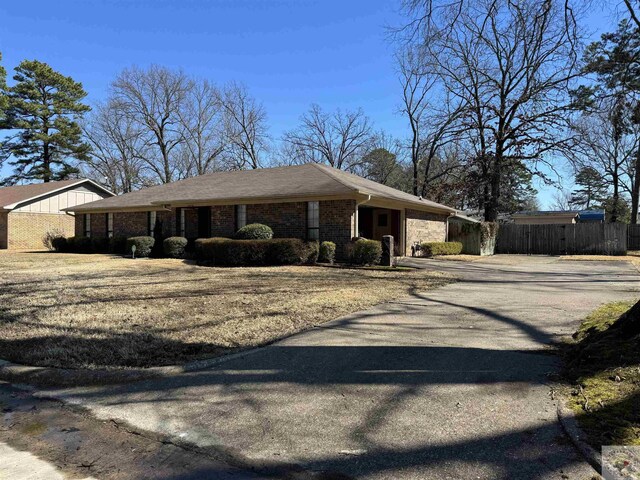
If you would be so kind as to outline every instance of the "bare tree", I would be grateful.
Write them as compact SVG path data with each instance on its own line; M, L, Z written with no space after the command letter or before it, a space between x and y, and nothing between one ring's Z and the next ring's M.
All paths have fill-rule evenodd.
M244 85L233 82L224 87L222 96L223 118L228 148L227 159L231 168L240 169L250 168L256 169L261 167L263 162L262 158L268 147L268 136L267 117L263 106L252 97Z
M572 123L572 128L575 133L575 143L567 155L571 162L578 168L591 167L600 172L610 185L612 198L609 215L610 221L614 222L618 221L623 212L621 203L623 192L631 194L636 183L635 174L635 168L637 152L640 147L640 126L631 120L630 113L624 104L624 96L616 98L607 98L601 101L599 108L593 111L586 112Z
M552 210L565 211L571 211L573 207L571 200L572 198L571 192L566 190L562 188L558 188L552 196L552 202L550 206Z
M141 185L143 174L143 160L145 156L145 141L143 133L139 126L123 113L123 109L112 99L106 103L95 107L87 122L82 125L84 137L92 147L92 152L86 163L88 170L85 174L108 186L114 193L125 193L133 191Z
M505 0L407 0L406 5L410 20L401 32L406 42L418 45L424 53L421 59L426 72L435 71L454 102L463 106L459 121L467 133L467 139L475 148L474 162L483 163L486 192L484 203L485 220L496 221L499 209L501 180L513 161L533 163L546 162L553 168L552 160L545 155L566 147L567 140L563 133L569 107L568 90L573 78L578 75L577 54L580 40L576 28L576 13L569 0L523 0L516 2Z
M189 175L199 175L223 168L218 161L226 146L226 133L224 128L222 95L216 87L206 80L202 81L194 81L192 87L187 91L184 103L178 113L182 128L183 142L180 146L184 165Z
M148 168L153 172L161 183L169 183L175 179L188 175L180 167L176 150L179 145L184 142L185 136L179 114L183 107L193 83L180 71L174 71L158 66L152 66L145 70L136 67L124 70L112 84L112 96L126 116L143 131L148 148L144 160Z
M313 103L308 112L301 116L301 125L296 129L285 133L282 140L288 145L290 152L295 156L295 163L324 163L338 169L354 171L362 161L362 158L371 140L371 123L361 110L343 112L338 110L330 114L323 111L319 105Z

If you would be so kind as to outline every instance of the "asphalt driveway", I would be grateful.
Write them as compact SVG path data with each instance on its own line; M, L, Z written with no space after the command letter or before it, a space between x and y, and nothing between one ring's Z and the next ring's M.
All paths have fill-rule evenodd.
M547 257L499 257L472 263L413 260L414 266L451 271L463 280L424 294L418 292L404 301L387 304L334 321L252 353L229 359L211 369L128 385L60 390L44 392L87 407L99 417L125 421L136 428L158 432L225 454L231 461L257 465L295 464L310 472L333 472L324 478L411 479L590 479L592 472L564 437L556 419L555 401L550 386L550 376L558 366L549 346L574 330L580 319L603 302L639 297L638 271L625 262L569 262Z

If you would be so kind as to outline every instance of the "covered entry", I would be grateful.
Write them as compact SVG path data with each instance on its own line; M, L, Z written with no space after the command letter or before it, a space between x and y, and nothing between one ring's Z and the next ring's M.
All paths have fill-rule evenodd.
M401 231L402 215L400 210L376 207L371 207L363 205L358 207L358 236L370 239L381 241L384 235L391 235L394 237L395 255L401 255L402 249L402 240Z

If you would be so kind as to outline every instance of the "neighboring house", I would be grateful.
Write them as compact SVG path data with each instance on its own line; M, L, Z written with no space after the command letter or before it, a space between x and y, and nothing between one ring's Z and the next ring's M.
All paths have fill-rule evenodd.
M585 210L579 212L578 223L605 223L605 210Z
M414 241L446 241L448 217L456 213L453 208L423 199L334 168L317 164L206 174L67 209L76 213L76 234L100 237L146 235L152 235L157 224L163 237L177 235L189 238L230 237L241 227L250 223L261 223L271 226L276 237L293 237L335 242L338 248L338 255L344 255L344 248L353 237L360 236L373 239L381 239L383 235L393 235L397 242L396 254L409 254Z
M526 212L519 212L512 215L513 223L518 224L572 224L577 222L579 211L528 211Z
M48 231L58 230L68 236L73 235L75 230L75 220L72 216L63 211L63 209L113 196L112 193L87 178L27 185L10 186L0 188L0 249L43 249L42 239Z

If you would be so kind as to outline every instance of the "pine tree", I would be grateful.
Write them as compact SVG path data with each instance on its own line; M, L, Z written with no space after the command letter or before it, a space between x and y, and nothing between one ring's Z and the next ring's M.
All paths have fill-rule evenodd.
M0 64L0 129L1 129L5 118L8 104L7 100L6 91L6 71L4 67ZM2 58L2 55L0 51L0 63Z
M22 62L15 68L14 85L7 88L7 118L2 127L18 132L9 137L0 147L0 160L11 157L9 162L14 168L14 173L2 183L13 184L21 180L41 180L45 182L67 178L79 171L70 163L73 159L81 161L87 159L90 146L83 141L78 119L91 108L81 102L87 96L81 84L55 71L47 64L35 60Z
M595 168L587 166L580 169L575 176L575 183L578 188L572 191L570 203L575 206L586 210L599 207L601 206L603 201L607 198L607 183L601 174Z

